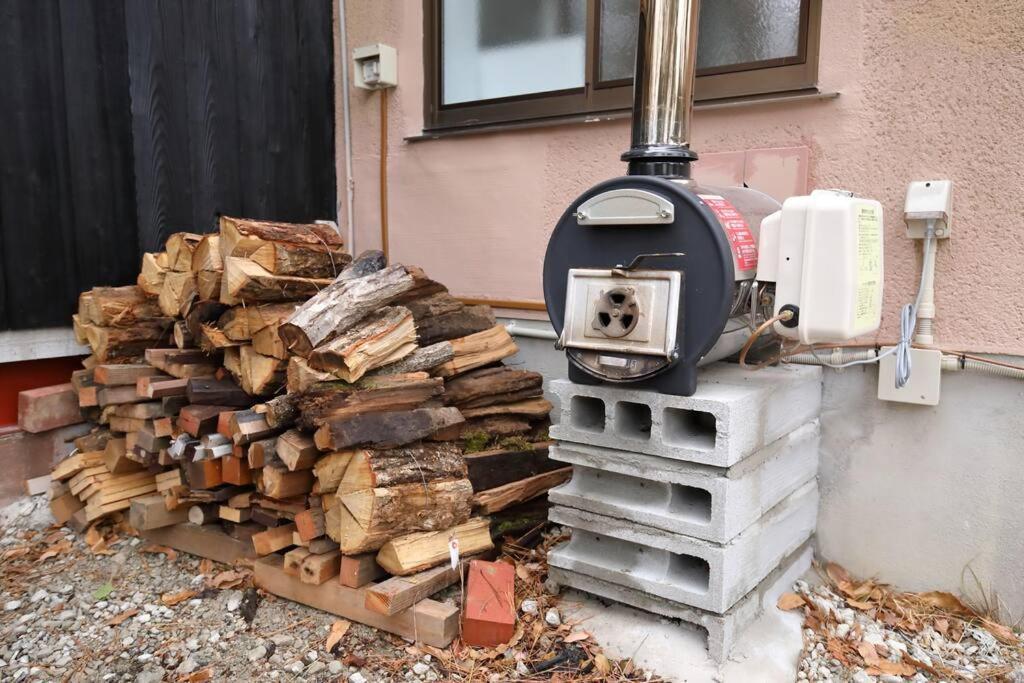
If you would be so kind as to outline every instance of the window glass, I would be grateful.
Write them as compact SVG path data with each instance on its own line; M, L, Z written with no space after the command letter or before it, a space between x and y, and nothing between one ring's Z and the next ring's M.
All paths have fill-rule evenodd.
M442 0L442 103L446 105L579 88L585 85L587 1L582 0Z
M801 0L715 0L701 4L698 46L698 70L721 70L728 67L795 57L799 54ZM599 65L601 82L632 78L634 69L638 0L602 0L600 14L600 46Z

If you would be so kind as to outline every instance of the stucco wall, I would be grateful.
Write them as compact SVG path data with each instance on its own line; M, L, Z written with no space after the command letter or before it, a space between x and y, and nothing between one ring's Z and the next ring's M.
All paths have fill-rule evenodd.
M749 184L766 188L786 170L785 160L768 152L750 162L747 150L805 148L809 187L841 187L882 200L887 213L885 313L879 339L895 338L900 305L913 297L920 260L916 245L904 237L901 212L906 183L913 179L950 177L955 183L954 238L940 247L937 262L937 336L944 348L1024 354L1024 310L1015 291L1024 271L1024 118L1020 114L1024 76L1024 15L1017 0L824 0L819 81L822 89L841 93L835 100L696 112L692 144L710 163L696 165L696 177L715 180L739 173L754 174ZM593 183L624 172L617 156L629 145L626 122L582 124L410 143L403 138L421 133L423 120L422 5L418 0L351 1L347 3L349 48L379 41L398 48L399 86L389 97L390 232L393 258L417 262L461 295L520 300L540 300L540 269L547 236L566 204ZM358 249L379 245L379 94L351 89ZM339 200L344 200L344 168L339 150Z

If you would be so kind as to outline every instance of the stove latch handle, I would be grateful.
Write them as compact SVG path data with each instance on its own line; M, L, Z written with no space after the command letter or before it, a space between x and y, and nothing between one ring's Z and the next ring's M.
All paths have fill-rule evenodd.
M637 270L642 263L648 259L685 257L687 255L682 252L667 252L665 253L653 253L639 254L626 266L619 264L614 267L611 271L613 275L621 277L629 277L629 272Z

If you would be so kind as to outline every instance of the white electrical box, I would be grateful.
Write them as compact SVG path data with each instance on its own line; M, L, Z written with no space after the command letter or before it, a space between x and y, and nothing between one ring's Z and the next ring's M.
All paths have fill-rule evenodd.
M773 329L783 337L797 339L804 344L841 342L875 331L880 325L883 284L883 213L881 204L874 200L856 197L852 193L829 190L815 190L808 196L787 198L782 209L763 220L760 231L758 281L776 282L774 315L790 309L795 313L793 320L776 323Z
M356 87L371 90L377 90L397 86L397 54L395 48L381 43L357 48L353 52L353 57L355 64L355 76L354 83Z
M908 238L925 239L928 221L933 221L936 239L949 238L951 234L952 194L952 180L932 180L930 181L913 181L907 188L904 212Z
M891 353L882 357L879 363L878 399L882 400L923 405L938 405L940 399L942 360L942 352L934 349L911 348L910 352L911 356L911 371L908 381L903 387L897 388L895 381L896 357ZM882 353L888 353L892 347L882 347Z

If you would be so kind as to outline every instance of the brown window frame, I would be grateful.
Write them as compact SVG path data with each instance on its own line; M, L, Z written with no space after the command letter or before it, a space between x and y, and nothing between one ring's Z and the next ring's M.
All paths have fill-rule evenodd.
M549 119L555 120L582 115L595 115L628 110L632 103L632 80L628 79L602 82L598 80L599 70L598 59L600 47L599 0L587 0L586 36L587 40L585 85L579 88L448 105L441 104L442 83L441 54L442 0L424 0L424 81L425 130L432 131L456 129ZM704 69L697 71L696 101L724 100L813 89L817 83L822 0L802 0L800 24L800 44L797 56L750 64L738 64L716 69Z

